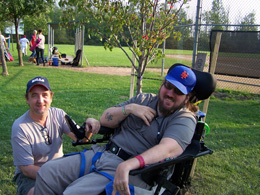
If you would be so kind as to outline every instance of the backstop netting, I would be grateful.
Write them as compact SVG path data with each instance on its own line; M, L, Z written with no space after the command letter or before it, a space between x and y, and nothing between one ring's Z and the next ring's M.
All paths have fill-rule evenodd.
M212 58L213 53L216 39L217 32L221 32L222 34L219 48L219 52L217 60L215 74L244 77L251 78L260 78L260 31L218 31L214 30L211 32L210 43L210 50L211 54L210 57Z

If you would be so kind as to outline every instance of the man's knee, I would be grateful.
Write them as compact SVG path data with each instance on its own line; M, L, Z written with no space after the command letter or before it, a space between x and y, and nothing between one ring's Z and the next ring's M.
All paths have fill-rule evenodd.
M31 188L27 195L33 195L34 193L34 188L35 187Z

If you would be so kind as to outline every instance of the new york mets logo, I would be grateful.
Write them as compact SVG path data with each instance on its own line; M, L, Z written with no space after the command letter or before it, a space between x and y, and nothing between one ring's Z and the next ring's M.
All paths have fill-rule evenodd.
M181 79L186 79L187 78L189 74L185 71L183 71L181 75Z

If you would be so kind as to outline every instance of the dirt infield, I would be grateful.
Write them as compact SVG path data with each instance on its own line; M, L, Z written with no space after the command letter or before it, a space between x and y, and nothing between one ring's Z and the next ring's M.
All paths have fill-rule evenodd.
M217 87L219 88L226 89L230 89L238 91L248 92L256 94L260 94L259 79L255 79L239 77L220 75L215 75L218 81L217 82ZM91 73L104 74L113 75L124 76L131 75L131 68L113 67L73 67L66 65L62 65L57 67L55 66L46 66L49 68L54 68L67 69L75 71L86 72ZM161 73L161 69L153 68L146 68L146 71L156 72ZM168 69L164 69L164 75L167 73ZM245 84L240 84L240 83L244 83ZM257 86L254 85L259 85Z
M46 67L53 68L68 69L70 70L82 72L94 73L101 74L115 75L122 76L130 76L131 74L131 68L115 67L73 67L66 65L62 65L60 66L48 66ZM153 68L146 68L146 71L157 72L161 72L161 69ZM167 69L165 69L164 72L165 74L167 71Z
M218 81L217 83L217 87L219 88L235 90L240 91L248 92L256 94L260 94L259 79L254 79L242 77L233 76L217 75L219 74L215 75ZM74 71L87 72L91 73L104 74L115 75L124 76L131 75L131 68L115 67L72 67L68 65L62 65L58 66L46 66L50 68L54 68L69 69ZM167 57L175 58L180 59L192 60L192 55L167 55ZM146 68L146 71L162 73L160 68ZM209 64L209 56L207 56L206 63L207 64ZM205 67L204 71L208 72L208 67L209 66ZM168 69L164 69L164 75L167 73ZM246 67L246 63L245 66L243 67Z

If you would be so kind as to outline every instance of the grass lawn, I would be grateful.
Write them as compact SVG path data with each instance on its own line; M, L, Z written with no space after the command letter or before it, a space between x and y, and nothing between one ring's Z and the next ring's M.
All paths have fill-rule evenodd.
M214 153L198 159L197 165L190 192L196 194L260 194L260 130L260 96L253 96L240 98L245 94L239 94L229 91L224 98L211 97L206 120L211 129L205 140L207 146L215 151ZM105 109L118 103L127 100L129 95L130 76L114 76L72 71L56 68L52 68L38 67L28 63L25 56L24 67L19 67L17 58L13 52L15 62L7 62L8 68L9 76L0 76L0 116L1 120L0 125L0 194L8 194L12 195L16 193L16 186L12 181L12 177L15 169L12 159L12 150L10 142L11 128L13 121L28 110L24 96L26 88L27 81L36 76L44 76L49 79L52 89L55 92L52 106L64 109L77 123L82 124L86 117L93 117L99 119L102 113ZM147 79L143 81L143 92L148 92L157 93L161 82L157 80L149 80ZM66 137L64 137L64 153L79 151L85 146L71 147L71 141ZM99 60L100 56L90 56L99 53L98 49L92 53L92 46L87 46L85 53L91 64L95 59ZM65 46L62 51L62 46L58 46L59 51L66 53L73 50L73 46ZM100 51L100 54L108 52L108 55L118 56L108 51ZM149 72L150 76L158 77L159 76ZM109 64L108 57L102 59ZM117 60L113 62L120 66Z
M130 62L126 56L122 51L120 48L114 48L112 52L109 49L105 50L104 47L100 46L84 46L83 51L84 55L83 56L83 66L87 66L87 63L85 59L87 59L91 67L92 66L104 66L125 67L131 67L131 66ZM191 65L191 61L181 59L179 60L168 57L165 57L164 64L165 62L165 68L169 68L172 64L177 63L183 63L187 65ZM75 51L74 45L61 45L57 44L58 49L60 53L64 53L68 55L72 55L76 56L75 55L74 49ZM179 54L192 55L192 51L174 50L166 50L165 54ZM150 63L147 67L153 68L155 67L160 68L162 63L162 60L158 60L155 62ZM131 58L132 58L132 54L130 52L128 48L125 48ZM46 48L45 51L45 56L47 56L47 50ZM15 53L16 52L12 52L12 54ZM24 58L27 60L27 57ZM30 50L29 53L31 53ZM47 48L47 44L46 47Z

